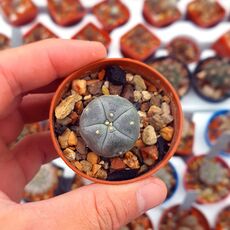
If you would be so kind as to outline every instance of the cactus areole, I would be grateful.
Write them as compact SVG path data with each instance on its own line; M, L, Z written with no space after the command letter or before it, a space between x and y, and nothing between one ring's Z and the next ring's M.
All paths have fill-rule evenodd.
M82 137L90 149L94 151L99 155L106 157L115 157L121 155L129 150L133 147L135 143L138 138L140 131L140 119L136 109L128 100L119 96L100 96L89 103L85 109L84 109L80 119L80 133Z

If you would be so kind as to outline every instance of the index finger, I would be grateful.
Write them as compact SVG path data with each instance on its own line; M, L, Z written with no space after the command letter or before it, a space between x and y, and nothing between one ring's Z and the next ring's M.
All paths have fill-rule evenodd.
M9 105L13 104L15 98L22 94L49 84L57 79L65 76L77 69L89 63L105 57L106 55L106 51L102 44L95 42L55 39L46 40L13 49L7 50L0 53L0 83L1 87L0 94L1 101L0 114L1 114L9 109Z

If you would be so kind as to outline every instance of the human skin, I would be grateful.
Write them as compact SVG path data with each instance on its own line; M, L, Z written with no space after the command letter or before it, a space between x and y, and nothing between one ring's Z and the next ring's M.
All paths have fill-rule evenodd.
M18 203L23 194L24 187L33 177L39 169L41 165L57 157L48 132L39 133L26 137L12 149L8 147L20 133L25 123L35 122L47 119L50 101L57 85L63 78L75 70L89 63L106 57L106 50L100 43L70 40L51 39L0 52L0 151L0 222L1 230L21 230L53 229L57 230L70 229L117 229L151 208L160 204L166 198L166 187L160 180L153 177L135 183L124 185L108 185L92 184L48 200L24 204Z

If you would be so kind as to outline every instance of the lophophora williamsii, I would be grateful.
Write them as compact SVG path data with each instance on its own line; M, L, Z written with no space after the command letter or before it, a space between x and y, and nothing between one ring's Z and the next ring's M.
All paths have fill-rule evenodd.
M123 154L132 148L138 138L140 130L140 119L136 109L127 99L117 96L102 96L97 98L88 104L88 106L84 109L80 119L80 133L82 137L90 149L100 155L104 157L115 157Z

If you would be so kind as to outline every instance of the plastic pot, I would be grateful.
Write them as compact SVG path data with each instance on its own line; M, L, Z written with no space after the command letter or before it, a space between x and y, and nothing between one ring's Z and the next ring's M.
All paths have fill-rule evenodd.
M230 110L221 110L217 111L212 115L207 124L205 131L205 139L208 145L211 147L214 145L215 140L210 140L209 132L210 126L215 119L222 115L229 114L230 114ZM230 157L230 152L221 151L221 153L225 155L226 156ZM216 124L218 126L216 127L218 130L219 124ZM218 137L219 136L216 136L216 140Z

